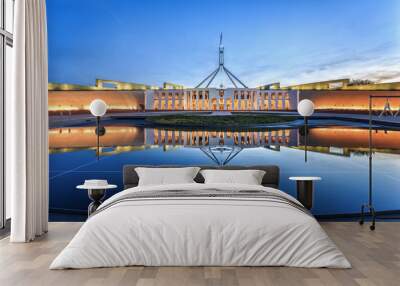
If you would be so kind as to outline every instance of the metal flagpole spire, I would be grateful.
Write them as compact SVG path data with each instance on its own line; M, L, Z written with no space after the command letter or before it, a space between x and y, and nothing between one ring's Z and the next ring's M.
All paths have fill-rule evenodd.
M209 86L213 81L219 72L221 72L225 73L236 89L238 85L237 83L238 83L245 88L249 88L241 81L231 72L225 67L224 62L224 47L222 43L223 36L221 31L220 35L219 50L219 64L217 69L216 69L199 83L195 88L200 88L207 81L206 88L210 87Z
M222 31L220 34L219 52L219 68L222 68L224 65L224 48L222 44Z

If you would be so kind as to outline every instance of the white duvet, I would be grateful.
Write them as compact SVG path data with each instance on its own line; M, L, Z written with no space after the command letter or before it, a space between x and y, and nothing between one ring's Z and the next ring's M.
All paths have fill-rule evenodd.
M294 198L278 190L261 186L230 184L193 184L138 187L132 188L119 193L105 201L100 207L104 209L87 220L69 244L51 264L50 269L106 267L135 265L158 266L279 266L349 268L350 264L313 217L290 205L260 199L232 198L158 198L136 201L123 201L112 205L119 198L133 192L176 190L203 190L211 188L222 190L263 190L282 195L293 201L297 202Z

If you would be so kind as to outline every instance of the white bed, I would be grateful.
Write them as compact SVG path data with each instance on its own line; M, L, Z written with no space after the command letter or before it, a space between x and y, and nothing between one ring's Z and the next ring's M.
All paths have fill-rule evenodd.
M156 186L143 186L130 188L111 197L102 204L97 213L88 219L68 245L51 264L50 269L108 267L135 265L156 266L277 266L351 268L350 263L327 235L316 220L304 210L294 198L276 189L261 186L233 184L204 184L193 183ZM183 195L153 197L158 193L176 191ZM265 192L266 198L263 193L259 197L251 195L254 192ZM227 193L227 196L217 196L215 192ZM203 196L190 196L196 192ZM146 191L153 196L146 197Z

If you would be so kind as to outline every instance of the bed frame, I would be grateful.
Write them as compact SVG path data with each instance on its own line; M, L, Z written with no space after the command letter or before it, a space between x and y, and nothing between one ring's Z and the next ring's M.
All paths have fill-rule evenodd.
M268 187L279 188L279 175L280 171L278 166L272 165L266 165L244 166L206 166L198 166L202 169L210 169L233 170L241 170L254 169L267 171L262 180L262 185ZM187 167L180 165L164 165L160 166L150 165L125 165L123 168L123 179L124 189L135 187L138 185L139 178L135 170L136 167L155 167L159 168L176 167ZM204 179L200 173L193 179L198 183L204 183Z

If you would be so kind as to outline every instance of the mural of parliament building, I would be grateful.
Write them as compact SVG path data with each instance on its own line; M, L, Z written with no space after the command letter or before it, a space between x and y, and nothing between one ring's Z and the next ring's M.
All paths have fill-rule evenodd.
M49 83L49 114L60 115L78 113L89 113L89 105L92 100L98 98L102 99L107 103L109 112L165 111L296 111L298 100L307 99L313 100L316 111L330 111L363 112L368 111L369 101L369 95L380 96L373 102L373 109L382 110L389 104L387 96L400 95L400 82L384 83L375 83L368 81L352 81L348 79L341 79L294 85L283 87L278 83L269 84L255 88L249 88L224 65L224 51L221 34L219 50L219 62L216 69L193 88L186 88L181 85L166 83L162 87L111 80L97 79L95 86L88 86L69 84ZM221 86L217 88L211 86L217 75L222 73L226 75L233 87L225 88ZM390 108L395 112L400 111L400 98L391 99Z

